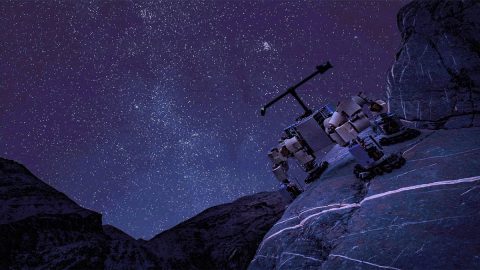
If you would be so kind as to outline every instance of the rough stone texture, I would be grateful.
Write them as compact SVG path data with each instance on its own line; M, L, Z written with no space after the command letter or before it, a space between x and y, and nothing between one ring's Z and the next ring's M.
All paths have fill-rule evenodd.
M10 266L15 269L25 268L30 269L87 268L98 269L102 264L104 250L106 246L101 236L101 216L97 213L81 208L67 197L36 178L23 166L11 161L0 159L0 259L0 269L6 269Z
M103 225L103 231L106 236L108 244L108 250L105 255L104 268L107 269L151 269L159 269L158 260L152 252L143 246L143 242L136 240L124 232L110 225Z
M148 254L145 250L141 249L134 239L122 237L120 231L110 226L103 228L100 214L80 207L66 196L35 177L23 166L13 161L0 158L0 269L144 269L148 269L155 265L154 261L148 258Z
M420 128L455 128L475 126L480 126L480 1L413 1L400 10L397 18L399 30L402 34L402 46L388 75L387 94L390 110Z
M163 233L156 236L146 244L162 261L161 266L165 269L246 269L255 254L256 249L264 236L274 223L280 218L289 202L277 192L265 192L241 198L231 203L213 207Z
M332 163L326 173L293 202L285 212L281 220L274 225L263 240L249 269L480 269L480 235L478 231L480 224L480 128L444 130L423 130L420 138L384 148L388 152L402 152L407 161L403 167L388 174L376 177L366 184L354 178L352 172L355 161L345 150L334 147L325 158Z
M214 207L158 235L149 241L134 239L127 234L110 225L102 226L101 215L81 207L64 195L37 178L24 167L16 162L0 158L0 269L245 269L253 257L260 242L267 231L281 216L288 202L277 192L266 192L244 197L231 203Z

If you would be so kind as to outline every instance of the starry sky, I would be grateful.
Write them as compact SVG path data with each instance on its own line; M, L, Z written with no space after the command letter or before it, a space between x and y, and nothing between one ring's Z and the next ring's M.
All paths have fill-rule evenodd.
M0 1L0 156L22 162L36 175L83 206L103 214L104 223L112 224L137 238L148 239L211 206L228 202L236 198L257 192L275 190L278 184L269 170L270 166L266 153L277 141L283 128L291 124L302 111L290 96L270 109L265 117L260 117L259 108L282 91L314 71L315 66L329 61L335 67L297 90L310 107L317 108L328 102L334 103L360 91L383 98L386 81L386 74L400 45L400 35L396 26L396 12L408 1L303 1L245 0L173 1Z

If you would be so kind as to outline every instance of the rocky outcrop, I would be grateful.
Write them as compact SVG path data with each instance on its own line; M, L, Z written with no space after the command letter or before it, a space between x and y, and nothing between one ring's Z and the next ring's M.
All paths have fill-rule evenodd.
M186 221L156 236L145 245L161 259L161 266L165 269L246 269L253 257L257 248L263 237L271 227L282 215L289 201L282 197L279 192L265 192L241 198L231 203L213 207Z
M138 245L135 240L121 235L120 231L110 226L102 227L102 220L100 214L81 207L64 195L37 178L23 166L13 161L0 158L0 259L0 269L140 269L149 269L155 266L154 258Z
M43 268L53 269L66 268L84 268L97 269L101 267L104 259L103 255L106 247L105 242L102 236L101 215L92 211L81 208L66 196L36 178L23 166L11 161L0 159L0 258L0 268L30 269Z
M0 159L0 269L245 269L253 257L256 249L264 235L281 216L288 202L277 192L266 192L244 197L228 204L213 207L167 231L161 233L149 241L134 239L127 234L110 225L102 225L101 214L80 207L66 196L35 177L23 166L13 161Z
M328 170L288 207L281 220L274 225L263 240L249 269L475 269L480 269L480 235L477 230L480 225L480 146L480 128L446 130L423 130L421 137L398 145L386 147L385 152L402 152L407 161L403 167L388 174L377 176L369 182L362 182L353 176L354 159L344 150L336 147L325 157L331 162Z
M480 126L480 3L474 0L466 1L414 1L402 8L398 14L398 27L402 34L402 44L395 61L388 75L387 94L390 110L421 128L457 128L475 126Z

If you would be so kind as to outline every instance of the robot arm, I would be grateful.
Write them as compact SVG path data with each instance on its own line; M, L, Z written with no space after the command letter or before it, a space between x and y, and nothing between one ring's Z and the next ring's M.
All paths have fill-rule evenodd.
M284 140L275 148L271 149L268 155L272 162L272 171L278 180L283 183L288 183L288 163L287 161L289 157L294 157L302 168L307 172L308 172L315 168L316 165L315 160L315 156L307 151L306 147L301 143L297 137L291 137Z
M388 106L386 102L382 100L376 100L376 101L371 103L369 108L370 110L373 114L375 116L385 113L387 113L388 109Z

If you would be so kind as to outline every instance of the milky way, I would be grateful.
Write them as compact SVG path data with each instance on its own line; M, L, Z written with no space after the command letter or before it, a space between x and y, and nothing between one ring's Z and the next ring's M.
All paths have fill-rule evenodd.
M277 189L278 184L270 172L266 153L276 142L282 129L298 116L301 110L290 97L277 104L261 118L259 108L279 93L314 71L315 66L330 61L334 68L303 86L298 92L311 107L318 108L327 102L334 103L360 91L383 98L386 82L386 73L400 44L400 35L396 26L396 14L405 1L307 1L273 1L96 1L42 2L0 1L0 155L23 163L46 182L66 194L82 206L102 213L105 223L113 224L135 237L149 238L213 205L227 202L244 195Z

